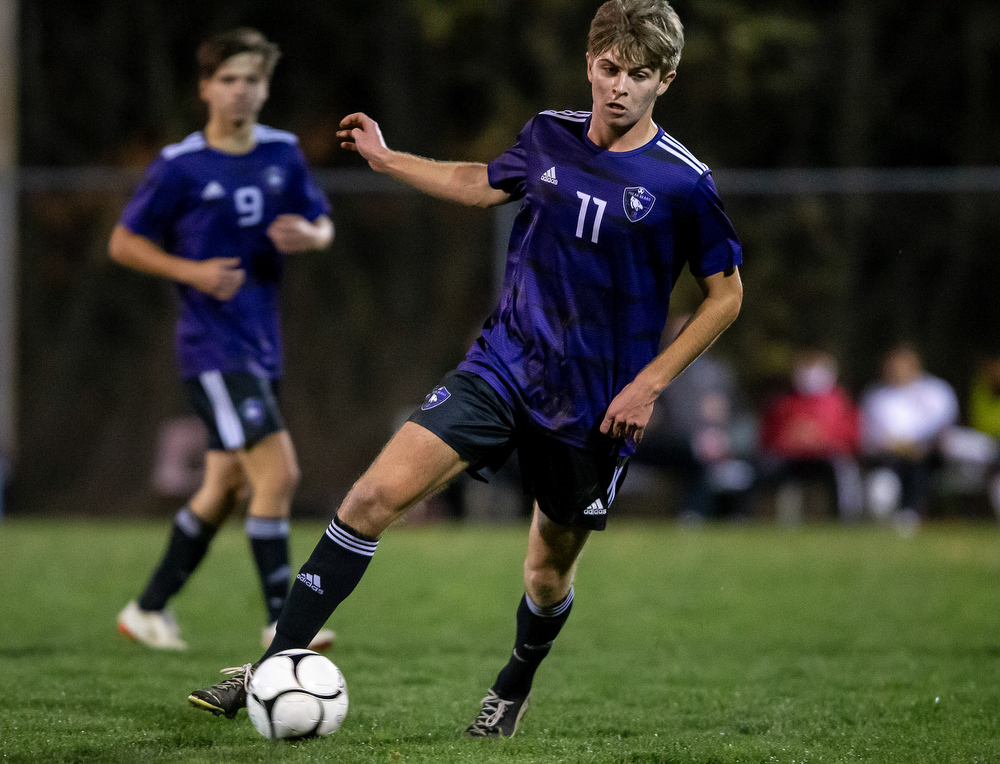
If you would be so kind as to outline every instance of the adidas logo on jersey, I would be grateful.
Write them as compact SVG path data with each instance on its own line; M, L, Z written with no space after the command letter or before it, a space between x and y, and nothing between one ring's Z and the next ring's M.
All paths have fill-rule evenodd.
M556 177L556 170L555 166L551 166L546 172L542 174L540 179L545 182L555 185L558 185L558 181Z
M585 515L606 515L607 511L601 498L596 500L582 512Z
M321 587L320 576L317 574L299 573L296 579L301 582L317 593L320 594L325 593Z
M226 193L222 185L217 181L213 180L205 186L201 194L201 199L207 201L225 197Z

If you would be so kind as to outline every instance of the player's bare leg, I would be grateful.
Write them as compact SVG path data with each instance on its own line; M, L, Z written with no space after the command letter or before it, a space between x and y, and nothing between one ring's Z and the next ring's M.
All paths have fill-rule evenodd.
M276 652L307 645L338 606L356 587L377 547L378 535L411 506L442 488L468 466L453 449L423 427L407 421L348 494L335 517L294 582L287 603L278 620L275 638L258 663ZM197 707L232 719L246 703L246 685L252 672L252 665L247 663L236 677L192 693L188 700Z
M468 466L450 446L425 428L412 422L406 422L351 490L336 514L344 523L367 536L376 537L415 504L441 490Z
M140 597L128 603L118 616L118 631L124 635L156 649L184 650L186 646L173 614L166 609L167 601L181 589L203 558L217 529L245 495L243 470L234 454L215 450L206 452L205 474L201 486L187 505L178 512L175 518L168 547Z
M287 520L290 514L291 501L300 479L300 472L293 443L287 431L281 431L268 435L249 449L238 452L238 458L251 484L253 492L248 510L248 516Z
M247 513L246 530L258 571L267 614L267 624L262 628L261 642L266 649L274 638L276 621L286 600L290 584L291 572L289 561L289 519L292 500L300 478L300 472L293 443L287 431L280 431L269 435L248 449L238 452L238 457L252 487L252 495ZM324 628L309 645L310 649L322 651L330 648L337 637L333 631Z
M514 735L529 704L531 686L536 670L551 648L552 643L568 617L573 602L572 587L577 561L589 535L589 530L564 526L553 522L540 511L536 502L530 531L524 570L525 593L517 612L517 632L516 643L510 659L482 702L480 713L464 733L471 737L509 737Z

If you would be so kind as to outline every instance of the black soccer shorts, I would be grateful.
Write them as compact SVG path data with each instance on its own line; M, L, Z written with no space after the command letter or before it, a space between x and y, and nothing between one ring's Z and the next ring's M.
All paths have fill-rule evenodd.
M185 391L191 405L208 429L208 450L225 450L250 449L266 436L287 429L276 400L280 382L246 372L229 372L209 371L183 381Z
M527 416L511 407L487 382L474 373L456 370L448 373L409 419L434 433L457 452L462 460L469 463L467 470L474 478L486 481L489 474L496 472L516 448L525 492L537 501L540 509L550 520L562 525L601 531L606 527L607 513L627 473L627 457L618 456L621 441L608 438L599 450L584 449L565 443L528 420Z

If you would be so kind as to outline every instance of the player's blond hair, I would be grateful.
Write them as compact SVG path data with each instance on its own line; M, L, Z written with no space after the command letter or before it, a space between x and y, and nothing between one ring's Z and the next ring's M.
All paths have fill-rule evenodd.
M242 27L220 33L204 41L198 48L196 56L201 79L210 79L223 63L233 56L244 53L254 53L262 56L263 70L266 77L270 79L281 53L278 45L270 41L258 30L247 27Z
M683 27L675 11L667 0L609 0L599 8L591 24L588 40L588 53L595 58L613 49L628 62L654 69L662 75L676 70L679 63L684 42Z

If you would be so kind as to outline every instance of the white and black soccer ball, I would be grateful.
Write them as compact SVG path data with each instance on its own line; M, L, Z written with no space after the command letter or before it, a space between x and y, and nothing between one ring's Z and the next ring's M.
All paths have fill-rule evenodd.
M280 652L263 661L254 672L248 687L247 706L249 716L254 726L263 736L273 739L327 735L337 731L346 715L348 707L348 697L345 679L337 666L324 656L306 649L293 649Z

